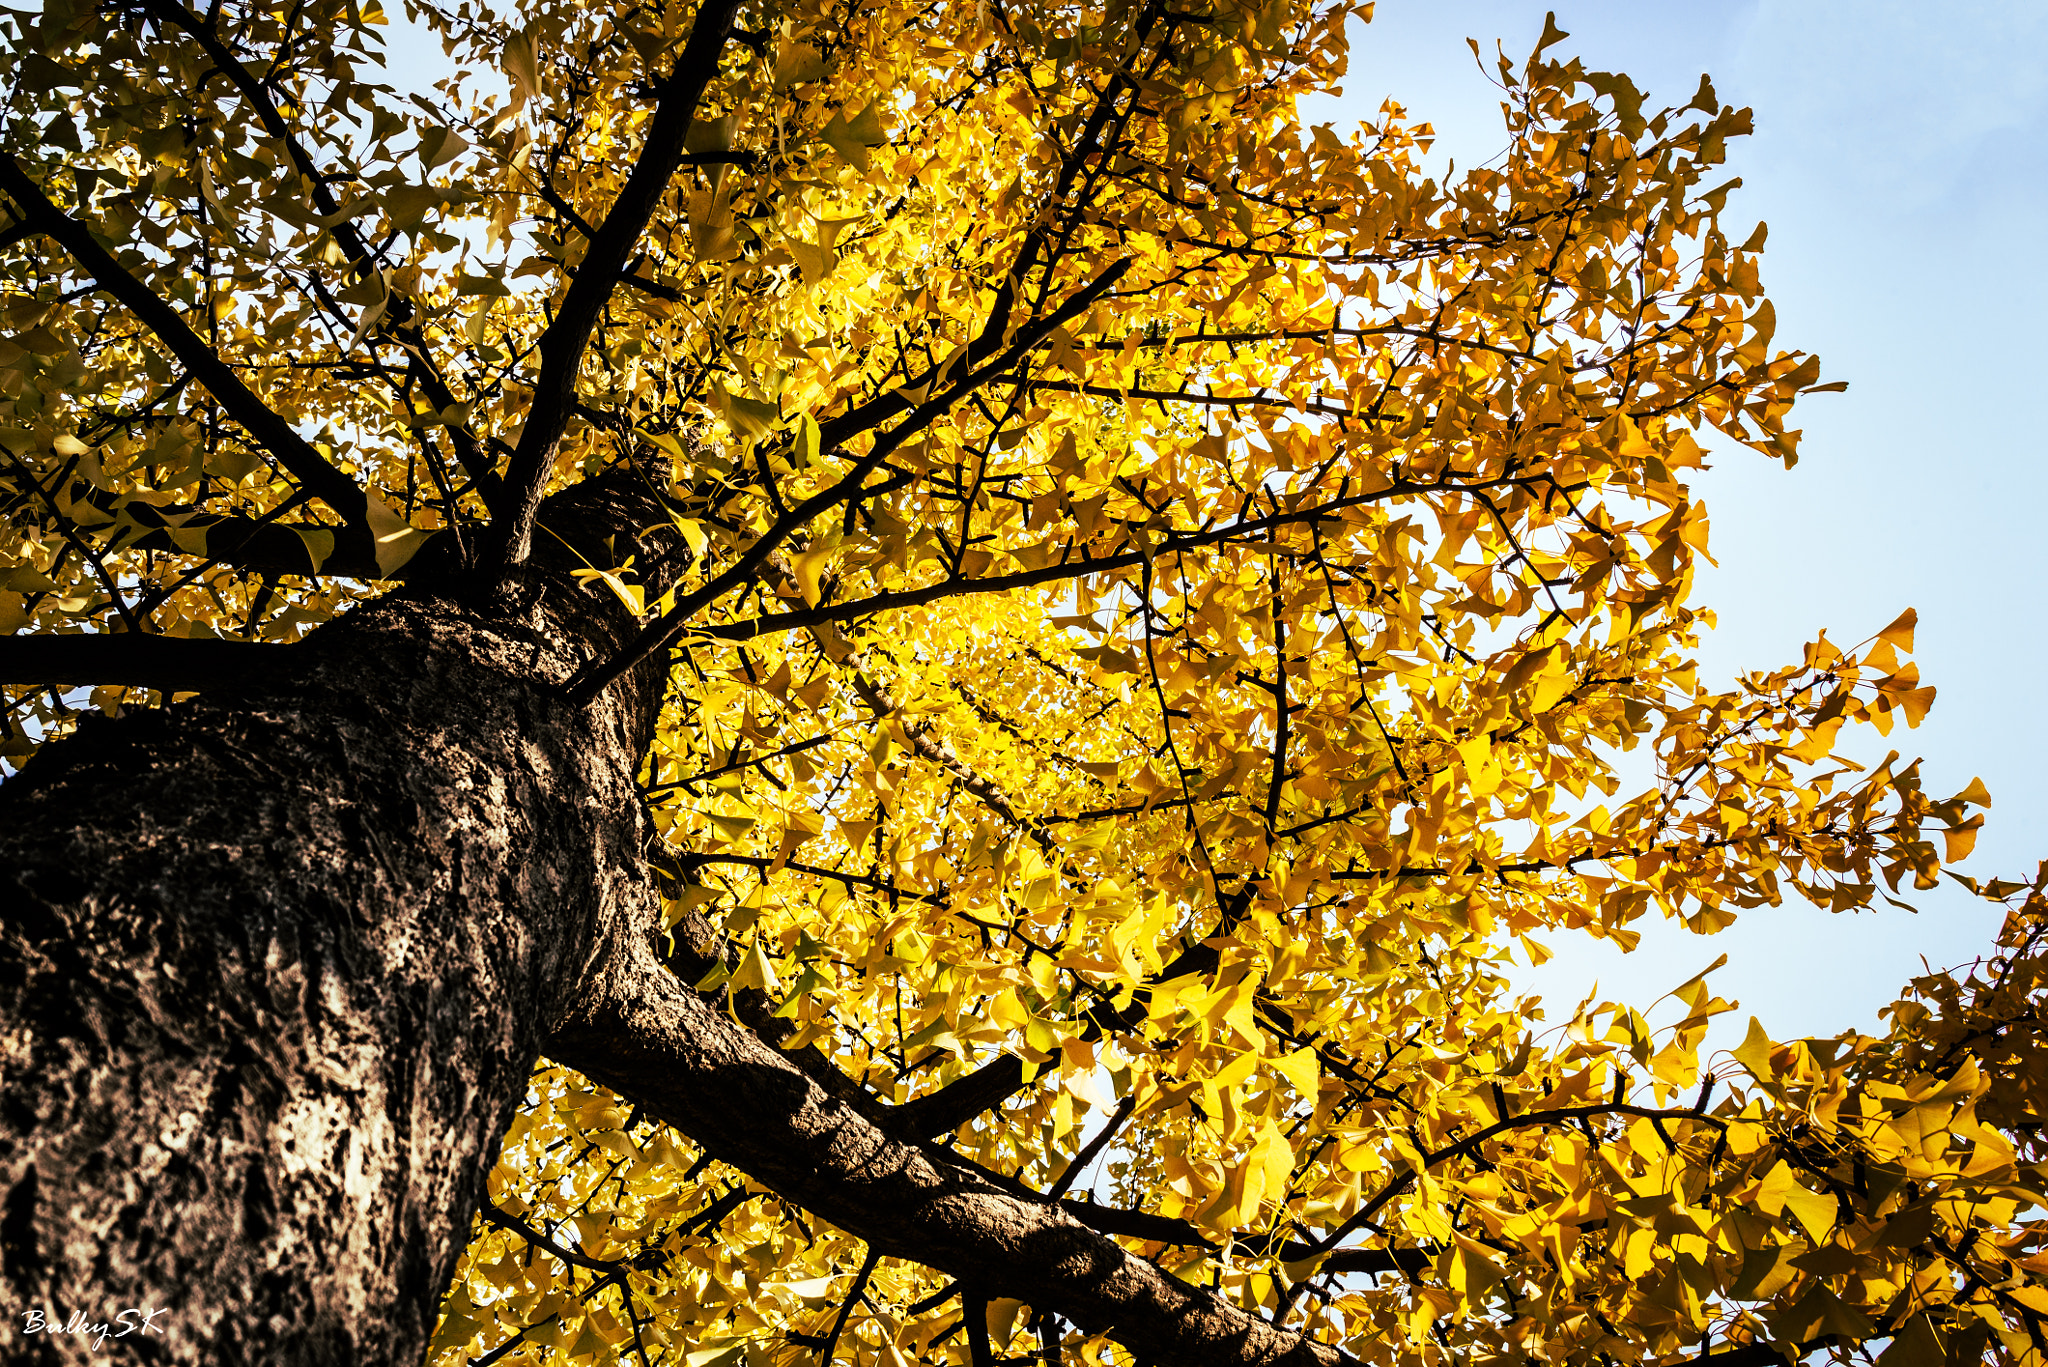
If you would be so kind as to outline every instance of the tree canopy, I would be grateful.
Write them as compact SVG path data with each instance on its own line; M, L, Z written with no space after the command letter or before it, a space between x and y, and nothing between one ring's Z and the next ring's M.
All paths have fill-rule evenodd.
M10 19L0 267L0 650L13 766L95 713L146 710L280 664L328 619L430 581L478 597L551 542L549 498L601 478L641 488L687 551L677 577L584 551L578 578L635 620L626 648L586 659L559 705L582 708L652 658L669 680L641 777L672 971L875 1123L1155 1264L1150 1306L1208 1287L1220 1336L1320 1361L1770 1362L1812 1353L1897 1367L2040 1360L2048 1290L2039 1223L2043 883L1971 886L2012 906L1996 958L1912 984L1883 1037L1772 1041L1700 1056L1719 999L1705 974L1675 988L1680 1019L1653 1029L1646 1002L1537 1003L1506 975L1542 931L1634 941L1646 915L1708 933L1797 897L1842 913L1930 888L1970 848L1988 793L1929 794L1913 762L1853 763L1856 737L1924 714L1910 612L1859 645L1822 640L1722 691L1698 680L1692 651L1714 618L1690 594L1709 525L1687 482L1711 433L1790 465L1794 398L1823 386L1817 358L1778 347L1753 237L1724 236L1725 145L1751 127L1705 80L1681 109L1573 60L1554 23L1528 60L1497 59L1506 150L1437 182L1420 169L1429 131L1392 103L1360 129L1303 125L1297 102L1335 86L1365 5L1348 0L607 3L414 6L451 63L435 99L381 85L378 0L46 2ZM974 1272L873 1251L820 1194L717 1157L645 1105L549 1064L510 1126L433 1344L433 1363L1131 1362L1136 1296L1052 1266Z

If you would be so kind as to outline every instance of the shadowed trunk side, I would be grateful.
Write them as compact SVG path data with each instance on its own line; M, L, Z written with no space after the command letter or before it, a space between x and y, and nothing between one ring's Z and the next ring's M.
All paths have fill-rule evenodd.
M574 997L623 885L643 884L643 813L634 775L651 730L658 678L639 677L588 710L563 707L553 688L631 628L623 613L569 576L581 561L550 542L480 613L460 598L454 574L364 607L278 654L286 664L270 679L114 720L91 720L0 789L0 1268L13 1314L7 1360L85 1360L90 1336L21 1334L24 1309L105 1321L129 1306L161 1308L146 1345L162 1361L418 1362L510 1114L523 1095L543 1037ZM601 538L658 521L659 509L614 478L549 505L543 523L601 556Z

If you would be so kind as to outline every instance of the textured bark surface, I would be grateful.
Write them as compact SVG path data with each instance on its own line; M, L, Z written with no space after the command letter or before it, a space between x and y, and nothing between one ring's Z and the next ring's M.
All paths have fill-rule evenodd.
M551 690L631 625L567 573L581 562L551 544L483 614L448 592L417 587L349 615L293 648L286 676L87 726L0 788L0 1272L7 1289L7 1361L87 1360L88 1335L22 1335L24 1310L105 1321L127 1307L165 1308L152 1333L118 1343L149 1361L419 1362L498 1143L550 1027L563 1016L615 909L644 902L643 814L634 779L656 701L631 679L588 712L563 708ZM584 544L659 515L614 481L547 510L543 523Z

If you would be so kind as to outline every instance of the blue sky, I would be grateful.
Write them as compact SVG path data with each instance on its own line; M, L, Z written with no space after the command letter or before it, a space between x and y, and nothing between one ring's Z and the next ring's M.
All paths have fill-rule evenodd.
M1599 69L1626 71L1660 103L1685 104L1704 71L1724 101L1755 108L1757 136L1731 145L1731 167L1746 183L1729 201L1735 239L1757 218L1771 226L1763 276L1779 313L1778 343L1820 353L1826 379L1849 380L1849 392L1805 401L1803 459L1792 472L1738 448L1726 450L1696 486L1710 509L1719 568L1702 576L1699 598L1719 611L1721 626L1703 650L1704 677L1724 684L1737 670L1786 663L1822 627L1838 642L1861 640L1911 605L1920 611L1918 662L1940 697L1924 727L1863 744L1874 758L1892 746L1927 759L1928 788L1947 795L1981 774L1996 802L1969 872L2029 873L2048 852L2048 738L2038 709L2048 611L2042 597L2043 401L2048 348L2038 325L2048 294L2036 264L2048 210L2048 5L1812 0L1652 0L1543 4L1505 0L1380 0L1375 21L1358 35L1344 97L1315 117L1354 122L1392 95L1439 132L1432 161L1483 162L1503 145L1497 95L1474 64L1465 37L1525 56L1551 7L1571 37L1558 48ZM1712 980L1722 995L1741 998L1731 1044L1752 1012L1778 1037L1877 1028L1876 1012L1925 961L1940 968L1986 951L1998 918L1963 894L1916 897L1921 912L1832 917L1804 906L1757 910L1711 941L1645 923L1644 947L1626 958L1605 945L1556 941L1559 959L1521 977L1564 1010L1598 977L1604 993L1637 1001L1677 984L1726 951L1732 962Z

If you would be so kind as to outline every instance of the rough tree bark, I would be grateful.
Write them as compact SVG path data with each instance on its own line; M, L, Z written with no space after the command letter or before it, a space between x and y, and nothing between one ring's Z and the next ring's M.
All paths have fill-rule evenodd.
M643 666L584 708L563 703L562 682L631 634L625 613L574 580L582 559L633 553L657 593L682 551L663 536L598 547L662 520L653 499L614 476L550 501L534 558L492 592L471 594L455 569L424 565L402 589L277 652L281 668L163 709L90 722L0 789L0 1266L14 1305L105 1320L126 1307L166 1308L161 1335L123 1343L152 1361L419 1362L507 1121L543 1051L605 1082L775 1191L895 1254L1064 1315L1160 1363L1329 1364L1337 1355L1254 1319L1128 1253L1066 1206L966 1164L927 1140L924 1111L882 1106L811 1053L786 1054L698 998L656 958L659 900L644 858L649 829L635 779L659 703L660 667ZM86 1336L22 1336L15 1320L7 1360L87 1360Z
M644 672L587 710L563 708L552 691L596 651L614 649L631 623L577 584L569 551L549 544L480 610L450 577L387 597L282 650L283 670L164 709L90 722L0 789L0 1266L13 1304L101 1318L126 1306L169 1306L149 1344L173 1361L419 1362L499 1140L550 1029L567 1014L628 888L644 885L642 805L634 780L656 702ZM653 506L613 482L557 502L545 522L576 542L649 522ZM15 1334L9 1351L80 1356L84 1339Z

